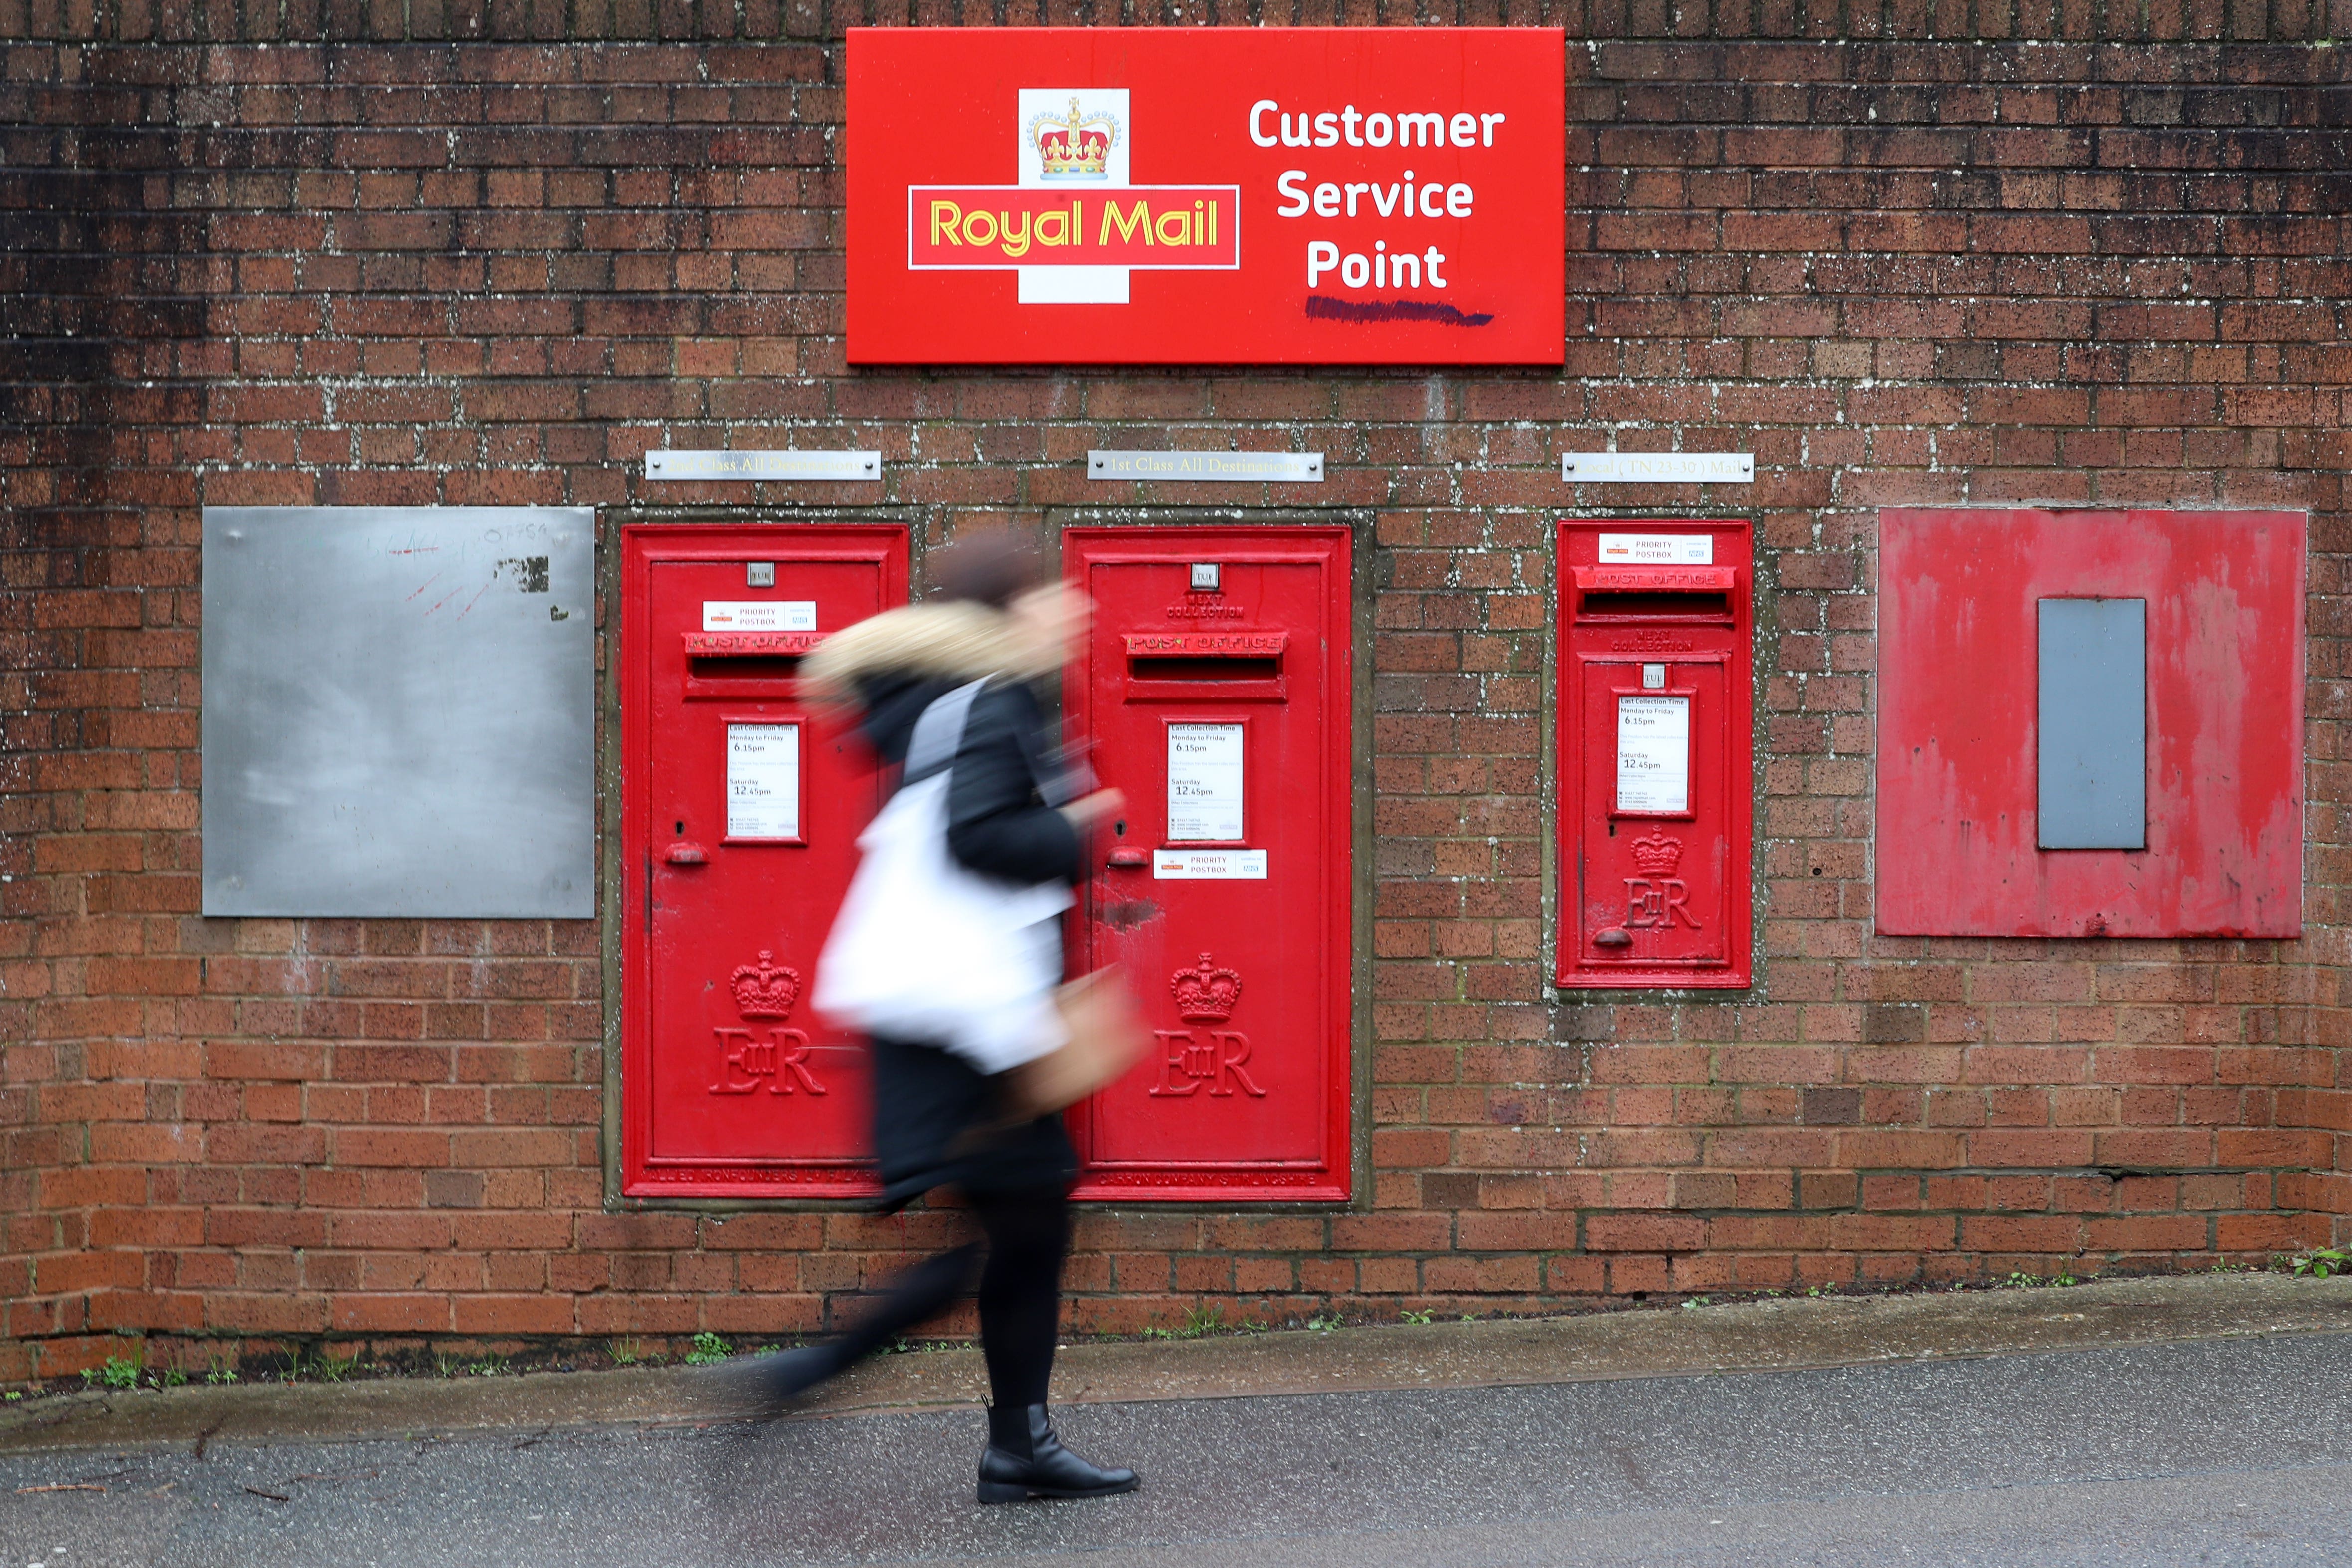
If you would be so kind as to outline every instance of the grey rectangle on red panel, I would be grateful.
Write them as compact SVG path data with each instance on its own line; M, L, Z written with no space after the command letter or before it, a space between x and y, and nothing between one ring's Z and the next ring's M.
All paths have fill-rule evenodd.
M2147 709L2146 600L2046 598L2039 601L2038 843L2043 849L2140 849L2146 846Z
M594 516L588 507L205 507L203 571L203 909L207 915L584 918L594 914Z

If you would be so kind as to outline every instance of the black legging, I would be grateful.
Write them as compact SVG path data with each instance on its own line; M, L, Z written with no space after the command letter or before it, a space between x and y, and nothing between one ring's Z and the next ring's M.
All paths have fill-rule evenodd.
M973 1270L979 1268L978 1303L982 1343L995 1406L1014 1407L1045 1404L1058 1328L1060 1277L1069 1235L1069 1205L1059 1186L1042 1188L971 1194L968 1199L985 1238L928 1259L894 1280L870 1310L835 1340L836 1367L845 1367L940 1312L971 1287Z

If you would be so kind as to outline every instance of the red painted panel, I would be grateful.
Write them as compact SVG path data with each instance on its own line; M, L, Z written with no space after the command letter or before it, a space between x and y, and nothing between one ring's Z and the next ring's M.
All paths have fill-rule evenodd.
M2294 936L2301 934L2305 518L2302 513L1894 508L1880 512L1876 927L1885 934L2016 936ZM2037 601L2050 597L2146 599L2147 605L2147 841L2145 850L2041 850L2037 845Z
M1561 363L1564 355L1564 34L1559 28L851 28L848 34L847 356L851 363Z
M871 1192L867 1099L861 1044L819 1021L804 1006L817 955L857 859L854 840L878 804L879 779L862 745L800 705L790 662L826 633L908 600L908 536L899 528L638 527L625 528L618 678L622 713L623 1186L633 1197L845 1197ZM731 727L798 726L799 822L744 823L759 835L730 833L729 746ZM815 632L703 632L704 601L813 601ZM747 561L774 562L773 588L746 587Z
M1743 988L1752 983L1752 554L1746 520L1562 520L1558 524L1559 641L1559 918L1556 978L1563 988ZM1621 705L1628 700L1679 703L1687 724L1686 792L1675 809L1651 809L1621 799L1618 787ZM1705 537L1711 541L1708 565L1598 565L1603 534ZM1645 684L1645 666L1661 684Z
M1122 964L1156 1035L1153 1054L1128 1078L1072 1113L1072 1126L1085 1166L1082 1197L1345 1199L1349 1191L1352 755L1349 534L1343 528L1073 528L1064 534L1065 570L1099 606L1087 650L1066 673L1066 707L1074 727L1091 739L1097 772L1129 797L1122 830L1106 836L1077 915L1081 968ZM1217 799L1171 801L1172 726L1217 727L1204 763L1238 762L1239 777L1203 774ZM1192 593L1189 564L1220 562L1221 591ZM1212 613L1219 632L1183 632L1183 623ZM1171 822L1171 805L1195 820Z

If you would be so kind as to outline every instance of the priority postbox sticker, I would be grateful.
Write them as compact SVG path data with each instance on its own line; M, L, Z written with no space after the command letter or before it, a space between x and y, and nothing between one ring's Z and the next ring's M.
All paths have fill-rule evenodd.
M1598 562L1606 565L1654 565L1658 564L1708 565L1713 563L1713 538L1708 535L1620 534L1603 533L1598 536Z
M817 630L815 601L702 601L702 630L706 632L725 631L788 631L809 632Z
M1268 853L1262 850L1209 851L1163 849L1154 852L1153 873L1155 880L1266 880Z

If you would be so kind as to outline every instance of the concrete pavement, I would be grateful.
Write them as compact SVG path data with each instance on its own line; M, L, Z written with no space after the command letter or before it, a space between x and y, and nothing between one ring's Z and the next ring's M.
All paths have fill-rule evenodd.
M2276 1274L2231 1274L2096 1282L2074 1287L1906 1295L1776 1299L1681 1310L1622 1312L1548 1319L1223 1335L1189 1341L1075 1344L1059 1356L1052 1397L1058 1406L1452 1386L1507 1386L1709 1372L1835 1367L1923 1358L1990 1355L2210 1338L2352 1330L2352 1276L2319 1281ZM216 1443L698 1422L707 1419L693 1369L673 1366L485 1379L405 1379L87 1394L0 1411L0 1450ZM985 1373L976 1350L961 1348L878 1357L833 1385L816 1410L828 1415L970 1406L984 1404Z
M1094 1503L978 1509L970 1496L981 1423L959 1400L957 1354L890 1357L839 1396L839 1414L756 1429L694 1422L684 1378L656 1373L321 1389L175 1391L17 1415L0 1436L0 1568L454 1563L656 1565L914 1563L1213 1565L1864 1563L2352 1563L2342 1507L2352 1460L2352 1283L2230 1277L1952 1296L1772 1303L1514 1324L1452 1325L1073 1349L1063 1427L1075 1447L1145 1470L1141 1493Z

